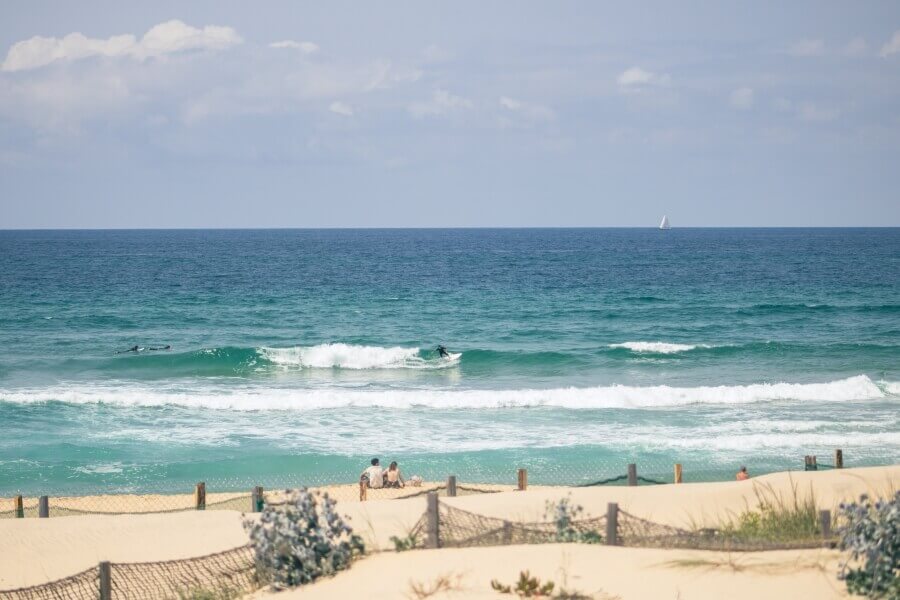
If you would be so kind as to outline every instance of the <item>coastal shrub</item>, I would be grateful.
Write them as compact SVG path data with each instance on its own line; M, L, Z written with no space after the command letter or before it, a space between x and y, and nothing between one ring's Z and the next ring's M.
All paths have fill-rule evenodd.
M259 577L278 590L308 583L320 577L330 575L350 567L354 559L364 553L364 545L361 539L335 510L335 501L326 493L302 489L286 491L285 503L267 505L257 520L250 518L245 519L244 526L249 533Z
M223 586L214 588L192 588L178 593L178 600L235 600L244 594L230 587Z
M840 548L850 552L850 559L842 565L839 577L846 582L848 592L874 599L900 600L900 490L890 499L872 502L867 495L862 495L858 503L841 504L839 509L842 525L838 531L840 538Z
M573 542L594 544L602 542L602 536L596 531L582 531L575 527L574 523L585 513L582 506L574 504L569 495L556 502L548 501L545 506L545 517L554 523L556 530L556 541L563 542Z
M520 572L519 578L514 587L511 585L505 585L496 580L491 580L491 585L494 590L503 594L510 594L514 592L520 597L551 597L555 584L554 582L548 581L542 584L538 578L531 576L528 570Z
M757 499L757 506L752 509L748 508L721 528L722 534L738 539L777 542L810 540L820 536L821 532L815 495L811 489L809 494L801 495L796 484L792 482L790 496L786 497L769 486L757 485L753 488Z
M396 551L399 552L411 550L417 548L418 539L415 533L410 533L402 538L395 536L391 536L389 539L394 545Z

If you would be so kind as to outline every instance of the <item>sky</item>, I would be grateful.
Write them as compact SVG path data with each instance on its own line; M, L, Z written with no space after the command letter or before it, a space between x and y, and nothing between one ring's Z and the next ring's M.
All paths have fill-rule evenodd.
M0 4L0 228L656 226L664 213L677 226L900 226L900 2L472 2L320 2L155 1L151 3L32 1Z

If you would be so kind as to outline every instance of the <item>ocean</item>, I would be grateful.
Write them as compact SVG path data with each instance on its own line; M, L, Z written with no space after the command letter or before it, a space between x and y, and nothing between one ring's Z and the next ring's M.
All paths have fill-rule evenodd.
M671 478L672 463L685 464L685 481L729 478L745 463L752 473L802 468L804 455L816 453L825 464L835 448L842 448L848 466L899 462L900 452L900 229L668 229L252 230L0 231L0 494L180 491L201 480L236 489L265 485L353 482L372 456L399 461L404 473L439 479L454 472L463 481L514 481L516 467L527 467L534 483L584 483L622 473L630 461L648 476ZM442 360L434 350L440 343L461 357Z

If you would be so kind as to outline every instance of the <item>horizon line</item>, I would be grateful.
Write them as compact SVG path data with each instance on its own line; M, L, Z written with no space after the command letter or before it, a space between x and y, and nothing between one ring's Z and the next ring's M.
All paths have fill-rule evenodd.
M82 227L38 227L0 228L0 232L31 231L328 231L347 231L352 230L367 231L387 230L391 231L440 230L577 230L612 229L659 230L659 226L637 226L629 225L607 226L602 225L590 226L492 226L339 226L283 227L271 226L249 227ZM706 226L685 226L671 227L664 231L710 229L738 229L742 230L763 229L898 229L900 225L853 225L847 226L825 225L764 225L754 226L708 225Z

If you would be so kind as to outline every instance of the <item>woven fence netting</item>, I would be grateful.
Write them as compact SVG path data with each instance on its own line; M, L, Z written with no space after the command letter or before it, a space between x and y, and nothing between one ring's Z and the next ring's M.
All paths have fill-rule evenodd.
M169 561L134 563L112 563L110 567L111 599L116 600L164 600L185 598L200 593L216 593L223 597L236 597L259 588L252 550L248 545L223 552L196 558ZM100 571L96 567L70 577L38 586L0 592L0 600L97 600L100 596Z
M516 522L478 514L440 503L438 510L438 538L440 547L462 547L552 543L589 540L593 543L607 543L607 515L570 521L563 526L553 522ZM755 551L822 547L827 541L813 535L799 539L745 536L728 530L711 528L690 530L653 522L619 510L617 516L615 545L672 549L690 549L724 551ZM409 539L414 541L413 547L425 547L428 533L428 518L426 512L409 533Z

